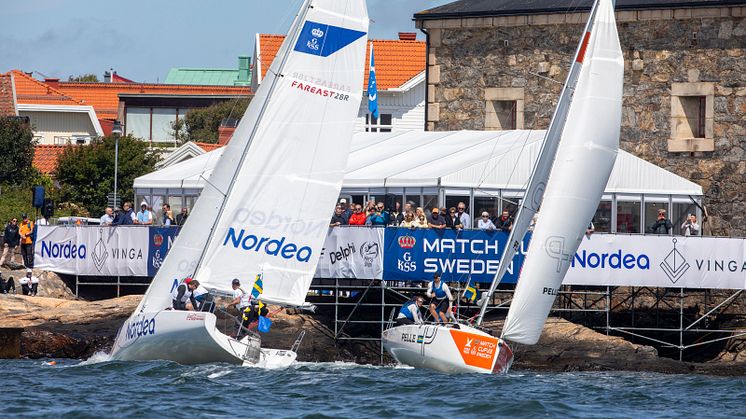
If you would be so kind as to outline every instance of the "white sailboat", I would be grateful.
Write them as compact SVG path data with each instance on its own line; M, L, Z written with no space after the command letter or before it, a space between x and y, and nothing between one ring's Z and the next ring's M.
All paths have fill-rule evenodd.
M541 150L500 262L498 271L488 292L491 297L519 247L534 215L541 205L543 214L537 221L512 302L500 338L492 336L480 328L489 298L485 298L475 327L463 324L453 325L406 325L387 329L383 335L384 346L400 363L447 372L501 373L509 370L514 356L507 341L534 345L538 340L558 290L590 220L594 214L613 167L619 144L624 63L617 31L612 0L597 0L593 6Z
M137 309L121 328L112 351L112 360L170 360L185 364L216 362L287 365L295 359L295 352L260 349L259 339L252 335L239 341L218 331L213 313L170 310L172 288L186 277L191 277L216 294L230 295L232 279L239 278L244 290L251 290L256 274L263 273L262 302L294 307L304 305L327 231L329 217L340 190L357 112L361 102L368 26L367 8L364 0L305 0L267 74L203 190L187 221Z

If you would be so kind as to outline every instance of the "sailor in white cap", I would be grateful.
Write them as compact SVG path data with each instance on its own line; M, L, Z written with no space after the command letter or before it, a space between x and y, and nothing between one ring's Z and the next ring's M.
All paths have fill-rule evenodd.
M38 285L39 281L38 277L34 276L32 269L28 268L26 271L26 276L20 279L20 283L22 287L22 291L23 295L36 296L38 291Z
M141 210L137 212L137 223L143 225L153 225L153 217L152 213L148 208L147 202L143 200L140 205Z

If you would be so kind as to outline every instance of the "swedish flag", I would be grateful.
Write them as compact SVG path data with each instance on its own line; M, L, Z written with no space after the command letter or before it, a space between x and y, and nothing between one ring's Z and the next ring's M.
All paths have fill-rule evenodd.
M464 293L464 298L471 303L474 303L477 299L477 290L470 284L469 284L466 289Z
M263 292L263 284L262 275L258 274L255 280L251 294L252 299L257 299Z

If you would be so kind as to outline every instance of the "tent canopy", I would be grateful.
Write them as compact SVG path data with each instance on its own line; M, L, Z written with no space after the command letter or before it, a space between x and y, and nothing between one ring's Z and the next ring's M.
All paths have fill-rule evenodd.
M523 190L526 185L540 148L545 130L513 130L509 131L468 131L434 132L413 131L390 133L356 133L353 139L343 188L422 187L442 187ZM632 193L703 196L701 186L624 151L620 151L604 193ZM137 178L134 183L134 188L201 188L209 177L224 149L219 149Z

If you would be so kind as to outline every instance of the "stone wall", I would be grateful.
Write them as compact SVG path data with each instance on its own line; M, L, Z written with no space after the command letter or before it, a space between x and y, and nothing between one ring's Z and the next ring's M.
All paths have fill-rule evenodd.
M621 148L703 186L711 231L715 235L746 236L746 162L746 8L688 9L683 15L676 11L662 11L652 16L637 12L617 12L620 39L625 58L625 78ZM523 129L546 129L577 45L585 16L575 16L557 24L534 24L530 23L553 21L523 16L524 20L495 18L430 21L418 22L430 32L428 64L428 130L485 130L487 88L523 88ZM713 90L709 145L672 142L672 88L680 83ZM498 19L507 24L498 26Z

